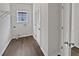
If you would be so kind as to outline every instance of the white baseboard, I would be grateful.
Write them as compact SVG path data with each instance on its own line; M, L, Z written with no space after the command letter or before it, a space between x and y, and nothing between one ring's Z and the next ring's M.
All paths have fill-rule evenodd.
M42 47L41 49L45 56L49 56L48 55L44 50Z
M11 40L11 38L6 44L3 49L1 53L0 54L1 57L9 44Z
M23 35L18 37L25 37L33 35L34 34L30 34L28 35Z
M25 37L33 35L34 34L30 34L28 35L22 35L17 38ZM16 38L17 37L13 37L12 39Z

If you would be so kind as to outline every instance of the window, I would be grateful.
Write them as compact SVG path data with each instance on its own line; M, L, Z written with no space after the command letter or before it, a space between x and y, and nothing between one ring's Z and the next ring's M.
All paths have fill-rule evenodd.
M18 11L17 14L17 22L22 22L20 23L24 22L28 22L28 12L26 11Z

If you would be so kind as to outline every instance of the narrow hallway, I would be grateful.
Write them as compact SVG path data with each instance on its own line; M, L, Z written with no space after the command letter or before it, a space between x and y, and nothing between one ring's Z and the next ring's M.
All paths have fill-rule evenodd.
M29 37L24 37L17 39L15 39L11 40L10 44L9 45L3 54L3 56L44 56L44 55L41 50L39 46L33 37L34 36L27 36Z
M48 3L45 4L44 2L43 4L37 3L38 4L32 3L2 3L1 5L0 3L0 8L3 8L0 11L3 14L1 14L2 16L0 18L0 56L45 56L43 55L48 56ZM44 10L45 9L47 10Z

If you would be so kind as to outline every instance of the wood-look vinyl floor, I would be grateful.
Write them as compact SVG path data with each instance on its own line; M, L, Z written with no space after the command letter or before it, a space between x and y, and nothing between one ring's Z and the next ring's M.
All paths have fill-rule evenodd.
M71 48L71 56L79 56L79 48L75 47Z
M12 39L10 43L3 54L3 56L44 56L44 55L39 46L33 37L34 36L28 36L30 37L25 37L17 39Z

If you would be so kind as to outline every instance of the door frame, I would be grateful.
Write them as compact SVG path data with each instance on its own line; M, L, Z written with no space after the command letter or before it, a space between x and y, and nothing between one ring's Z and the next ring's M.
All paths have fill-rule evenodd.
M35 39L39 45L40 46L41 35L39 34L41 34L40 29L40 3L34 3L33 6L33 26L34 34L33 35ZM37 15L37 16L36 17L36 15Z

